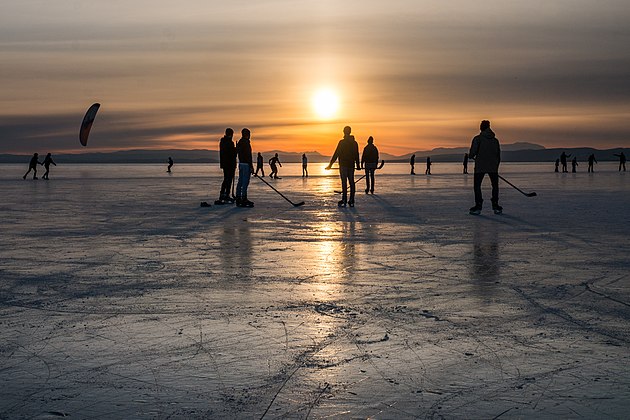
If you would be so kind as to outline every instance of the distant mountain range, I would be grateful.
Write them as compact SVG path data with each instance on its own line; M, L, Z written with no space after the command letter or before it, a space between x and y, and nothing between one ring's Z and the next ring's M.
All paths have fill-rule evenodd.
M102 153L54 154L53 159L58 163L165 163L170 156L177 163L218 163L219 159L218 151L205 149L186 150L174 149L165 150L131 150ZM609 149L579 148L546 148L540 145L531 143L518 142L502 145L502 160L513 162L554 162L563 151L577 157L579 161L585 161L590 154L594 154L598 160L605 161L618 160L613 154L618 154L624 149L620 148ZM384 153L380 154L381 159L391 162L408 162L412 154L416 154L416 161L420 164L423 159L430 155L432 162L458 162L462 161L464 153L468 152L468 148L464 147L438 148L426 151L418 151L399 156ZM330 158L315 151L299 152L288 152L274 150L262 152L266 162L277 152L281 162L301 162L302 153L306 153L310 163L317 163L328 162ZM0 154L0 163L21 163L28 164L31 155ZM45 156L40 155L40 161Z

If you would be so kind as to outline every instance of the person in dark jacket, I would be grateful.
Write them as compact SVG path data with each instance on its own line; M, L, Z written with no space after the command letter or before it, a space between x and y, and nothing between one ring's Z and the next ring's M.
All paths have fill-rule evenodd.
M305 153L302 156L302 177L308 177L308 159Z
M567 165L567 158L571 156L571 154L568 154L568 155L563 151L561 155L560 156L560 161L562 165L562 171L563 173L567 173L568 172Z
M554 172L558 173L559 171L560 159L558 159L560 158L556 159L555 164L555 170Z
M593 153L588 157L588 167L587 172L592 173L590 172L594 172L594 168L593 164L596 163L598 163Z
M619 153L621 154L615 154L613 155L619 157L619 171L621 171L623 167L623 170L625 173L626 169L626 157L622 150L622 152Z
M257 177L259 170L260 170L262 174L261 177L265 177L264 173L264 169L263 164L264 163L262 154L259 152L258 151L257 158L257 162L255 174Z
M223 171L223 181L221 186L219 199L214 203L219 204L233 203L234 199L230 195L230 188L232 185L234 179L236 167L236 148L233 141L233 136L234 132L232 128L227 128L225 131L225 135L220 140L219 150L220 158L220 167Z
M416 155L414 154L413 154L410 159L411 173L409 174L414 175L415 175L415 159Z
M357 170L360 170L360 165L358 145L351 133L351 127L347 126L343 128L344 138L340 140L327 168L325 169L330 169L336 160L339 159L339 171L342 184L342 199L338 202L338 206L343 207L347 204L354 208L355 189L354 176L355 165ZM347 194L348 182L350 189L350 197L348 201Z
M483 200L482 195L481 186L484 176L488 173L492 186L492 196L491 200L493 210L498 213L502 212L502 207L498 204L499 198L498 171L501 157L500 144L493 131L491 130L489 121L483 120L480 125L480 134L473 138L469 154L470 158L475 159L474 178L474 184L475 206L470 209L470 214L479 214L482 209Z
M273 179L277 179L279 178L277 173L278 169L277 165L281 166L282 168L282 164L280 163L278 153L275 153L274 157L273 157L269 160L269 164L271 168L270 178Z
M243 127L242 132L242 136L236 146L236 150L239 162L238 166L239 170L239 176L236 191L236 205L239 207L253 207L254 203L248 200L247 193L250 177L254 172L252 153L252 149L250 141L251 133L249 129Z
M172 158L170 156L168 159L167 173L171 173L171 169L174 163Z
M27 176L30 172L32 169L34 172L33 179L38 179L37 174L37 164L43 165L42 164L42 163L38 161L38 153L34 153L29 163L29 167L28 171L24 174L23 179L26 179Z
M577 168L578 164L577 159L575 156L572 160L572 173L576 173L577 172Z
M431 173L431 164L432 166L431 158L429 157L427 157L426 162L426 166L425 175L430 175Z
M366 185L365 193L374 193L374 175L378 165L379 157L379 153L377 147L373 143L373 138L371 135L367 140L367 145L364 147L361 159L361 166L365 169L365 173Z
M48 180L49 178L49 169L51 164L55 166L56 166L56 164L53 160L51 154L52 153L48 153L45 158L42 164L45 168L45 172L43 176L42 175L42 179Z
M463 174L468 174L468 163L469 157L468 153L466 153L464 154L463 165Z

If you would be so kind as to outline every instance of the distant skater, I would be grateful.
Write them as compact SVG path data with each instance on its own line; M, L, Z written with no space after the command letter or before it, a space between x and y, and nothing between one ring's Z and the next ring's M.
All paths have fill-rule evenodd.
M274 157L273 157L269 160L269 164L271 168L270 178L273 179L279 179L277 172L278 172L278 168L277 165L282 166L281 162L279 160L278 153L275 153Z
M572 173L576 173L578 171L576 170L578 165L577 159L578 158L574 157L571 162L572 166Z
M593 153L588 157L588 167L587 172L591 173L595 172L594 171L593 163L598 163Z
M254 207L254 203L248 200L247 193L250 177L254 172L251 143L250 141L251 133L249 129L243 127L242 132L242 137L238 142L236 146L236 151L239 162L238 166L239 170L239 176L236 191L236 205L239 207Z
M49 169L51 164L55 166L57 166L55 162L54 162L52 158L51 153L48 153L44 159L43 163L42 163L45 168L45 172L43 176L42 175L42 179L48 180L49 178Z
M30 172L32 169L34 172L33 179L38 179L37 174L37 166L38 164L42 165L42 163L38 161L38 153L34 153L29 163L29 167L28 171L24 174L23 179L26 179L27 176Z
M463 165L463 174L468 174L468 163L469 157L468 153L466 153L464 154Z
M410 159L411 173L409 174L414 175L415 175L415 154L413 154Z
M621 171L623 167L623 170L625 173L626 169L626 157L622 150L622 152L619 154L615 154L613 155L619 157L619 171Z
M171 157L170 158L169 156L168 161L167 173L171 173L171 169L173 165L174 162L173 161Z
M361 159L361 165L365 170L365 174L366 186L365 193L374 193L374 177L375 171L378 165L379 157L379 153L377 147L373 143L373 138L374 137L370 136L367 141L367 145L364 147Z
M302 156L302 177L308 177L308 167L307 169L308 164L308 160L306 155L304 153Z
M355 165L357 170L360 170L360 164L358 146L353 135L351 135L351 127L347 126L343 128L344 138L340 140L332 157L329 164L325 169L329 170L337 159L339 159L339 170L342 186L342 198L338 203L338 207L345 207L347 203L350 207L354 207L355 189L354 175ZM349 201L347 195L348 184L349 182L350 194Z
M553 171L557 173L559 172L560 160L558 157L555 162L555 171Z
M236 148L233 141L233 136L234 132L232 128L227 128L224 135L220 140L219 148L220 166L223 172L223 180L221 186L219 199L215 201L215 204L220 205L234 202L234 198L230 197L230 190L235 176L236 164Z
M473 138L469 154L470 158L475 159L474 178L474 186L475 206L470 209L470 214L477 215L481 213L483 201L481 187L484 176L488 173L492 186L492 197L491 199L493 211L498 214L502 212L502 207L498 204L499 198L498 171L501 158L500 144L493 131L491 130L489 121L483 120L480 125L480 134Z
M560 161L562 165L562 171L563 173L567 173L568 172L567 165L567 158L571 156L571 154L566 155L563 151L560 157Z
M425 175L431 175L431 164L432 166L431 158L429 157L427 157L426 162L426 166Z
M263 157L261 153L259 152L258 151L257 158L257 162L255 174L257 176L260 169L262 175L260 176L265 177L264 172L263 161Z

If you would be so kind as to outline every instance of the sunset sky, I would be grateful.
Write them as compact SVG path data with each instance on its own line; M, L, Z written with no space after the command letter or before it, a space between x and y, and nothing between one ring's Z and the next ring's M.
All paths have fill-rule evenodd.
M552 147L630 147L630 9L627 0L430 1L414 0L230 0L105 0L8 0L0 3L0 80L0 153L105 151L134 148L216 148L225 127L250 127L255 150L317 151L330 154L346 125L351 125L360 144L371 134L382 151L398 155L418 150L469 145L481 119L489 119L502 143L529 141ZM324 87L339 97L338 110L326 119L315 112L311 98ZM94 102L102 103L87 148L80 147L77 134L84 112Z

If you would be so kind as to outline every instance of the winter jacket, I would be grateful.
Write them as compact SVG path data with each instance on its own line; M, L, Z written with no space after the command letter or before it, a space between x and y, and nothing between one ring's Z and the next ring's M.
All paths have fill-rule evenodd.
M501 154L499 142L494 133L489 127L473 138L469 153L469 157L475 159L475 173L497 173L501 158Z
M236 148L231 138L225 136L220 139L220 168L227 169L232 169L236 167Z
M41 163L38 160L38 156L33 156L30 161L29 166L31 168L36 168L37 164Z
M379 153L377 147L372 144L367 144L364 148L362 153L361 162L362 164L367 163L378 163L379 159Z
M359 167L360 165L358 146L357 142L355 141L354 136L350 135L340 140L330 162L330 167L339 158L339 167Z
M239 162L240 163L246 163L253 167L253 163L252 152L251 144L249 139L241 138L238 142L236 146L236 150Z

